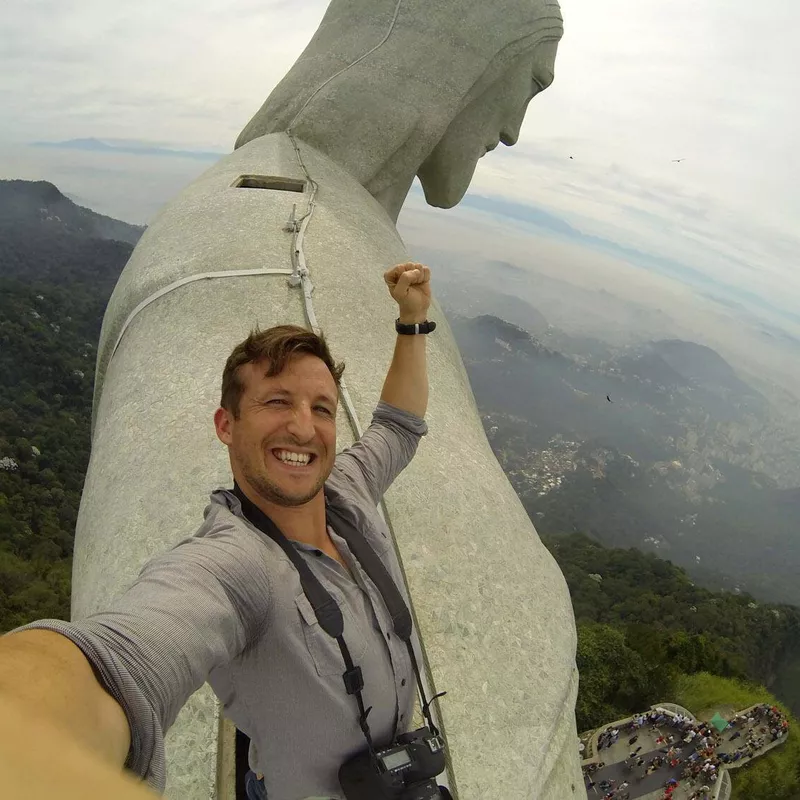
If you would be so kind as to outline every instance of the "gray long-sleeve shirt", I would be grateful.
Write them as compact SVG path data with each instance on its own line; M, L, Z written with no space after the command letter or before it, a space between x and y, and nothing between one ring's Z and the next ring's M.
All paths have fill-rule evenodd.
M161 793L167 781L163 737L190 695L207 681L222 702L225 715L251 738L250 767L264 774L269 800L298 800L309 796L342 797L337 774L342 763L365 747L354 696L347 696L342 681L344 666L337 643L321 629L300 584L299 575L281 548L243 518L239 501L229 490L214 491L198 532L146 563L135 582L106 610L74 622L40 620L15 630L48 629L65 635L85 653L102 684L123 707L131 727L131 745L125 765ZM369 721L376 745L385 745L410 724L416 686L406 646L395 636L390 616L378 590L335 530L328 530L353 575L326 554L304 543L292 542L322 584L339 604L344 616L344 636L355 663L363 668L365 708L372 706ZM326 501L368 538L408 602L401 571L387 527L376 510L383 493L411 459L427 426L421 418L381 402L361 440L338 455L325 488Z

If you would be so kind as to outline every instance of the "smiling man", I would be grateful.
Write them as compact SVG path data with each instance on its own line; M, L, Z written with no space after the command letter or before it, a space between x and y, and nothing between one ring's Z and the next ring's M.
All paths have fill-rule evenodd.
M369 724L380 724L388 744L394 729L410 720L413 678L404 657L391 651L391 621L379 619L383 606L345 542L329 524L325 506L332 501L348 509L349 514L371 518L374 534L383 524L373 513L385 490L414 454L420 436L424 433L428 390L424 337L408 330L425 321L430 301L430 269L420 264L406 263L389 270L383 277L399 307L398 334L395 352L372 424L358 443L336 457L336 415L343 364L336 364L323 338L292 324L254 333L234 349L224 368L221 405L214 418L218 438L228 446L235 486L234 495L246 498L239 504L227 493L219 498L234 514L249 502L265 513L305 558L310 567L343 608L346 642L354 642L367 659L381 663L361 665L368 684L372 678L377 690ZM299 591L299 577L291 575L289 600L301 598L299 626L322 681L322 696L308 695L304 702L329 723L324 733L330 745L344 729L335 721L339 714L324 707L324 695L333 692L341 700L341 655L335 642L324 634ZM253 798L272 797L270 762L284 765L291 754L274 752L271 744L260 744L257 731L250 752L251 771L247 777L248 795ZM385 529L372 542L391 567L396 584L403 584ZM335 703L344 727L351 727L355 716L352 697L347 704ZM364 745L359 730L351 745ZM286 667L295 673L297 666L287 662ZM307 658L300 646L300 661Z
M207 680L223 704L227 715L251 740L247 789L249 799L342 798L338 768L366 747L356 703L342 684L344 665L338 643L321 629L296 569L281 547L251 522L260 510L272 520L342 610L345 642L364 679L363 697L375 745L385 746L411 725L415 685L409 650L394 633L393 620L378 590L349 548L341 527L350 525L366 537L408 603L402 574L387 527L376 510L383 494L413 456L425 426L428 388L424 334L430 299L430 270L421 264L405 262L383 276L399 308L396 347L373 420L359 441L336 456L336 417L343 364L336 365L322 336L289 324L253 333L233 350L224 369L221 404L214 417L217 435L228 448L235 489L214 491L198 532L146 563L135 583L106 610L79 621L41 620L9 634L0 641L0 692L28 701L108 761L138 774L159 791L165 786L164 735L189 697Z

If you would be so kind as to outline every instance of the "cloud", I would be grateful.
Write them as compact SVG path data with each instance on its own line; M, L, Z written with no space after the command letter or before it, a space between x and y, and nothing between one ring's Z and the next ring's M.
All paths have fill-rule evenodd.
M168 140L186 146L224 142L231 146L236 134L297 57L320 20L326 4L317 0L303 0L302 16L296 3L204 0L195 2L146 0L133 4L106 3L102 0L66 0L56 3L12 0L4 6L4 21L0 33L0 96L4 109L4 137L21 141L40 138L43 130L52 131L56 139L80 138L88 135Z
M707 279L738 293L750 293L762 308L771 307L786 313L800 307L800 276L791 267L790 254L800 252L800 238L794 228L780 229L765 215L759 216L729 203L707 190L687 188L674 178L644 176L616 162L605 169L594 164L578 165L567 157L558 158L542 144L496 155L491 164L483 158L470 190L498 201L512 200L520 204L552 210L584 234L610 240L622 246L685 264L687 272L702 273Z

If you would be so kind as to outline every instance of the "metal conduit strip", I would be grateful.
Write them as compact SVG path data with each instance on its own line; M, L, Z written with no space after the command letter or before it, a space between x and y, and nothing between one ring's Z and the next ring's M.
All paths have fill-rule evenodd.
M319 334L320 330L313 306L312 295L314 287L311 281L303 250L303 242L306 229L313 214L317 189L317 185L308 172L302 159L300 151L292 131L288 129L287 133L294 148L297 159L312 190L310 195L306 212L297 220L294 215L285 229L293 231L294 239L292 249L293 261L295 268L289 280L291 285L302 287L308 324L315 333ZM340 382L340 391L348 418L359 439L363 430L343 378ZM432 698L436 693L431 686L428 678L427 663L423 657L423 665L420 674L425 693ZM434 701L429 708L431 715L440 731L447 738ZM379 514L384 521L391 528L383 499L378 507ZM436 779L451 792L449 777L446 771ZM421 709L423 701L418 687L418 698ZM414 623L419 633L415 618Z
M134 319L142 310L161 297L183 286L196 281L216 278L276 274L292 274L292 270L282 269L251 269L249 270L236 270L209 272L192 275L181 279L166 286L151 295L137 305L125 320L109 357L110 362L118 348L123 336Z

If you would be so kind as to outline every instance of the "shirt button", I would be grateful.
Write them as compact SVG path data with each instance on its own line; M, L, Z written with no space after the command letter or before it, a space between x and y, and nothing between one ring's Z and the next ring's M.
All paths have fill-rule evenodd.
M401 684L401 686L405 686L406 684L406 679L402 679Z
M387 641L391 639L391 634L389 633L386 634L387 637Z
M403 721L404 720L404 716L406 715L402 714L400 716L400 721Z

